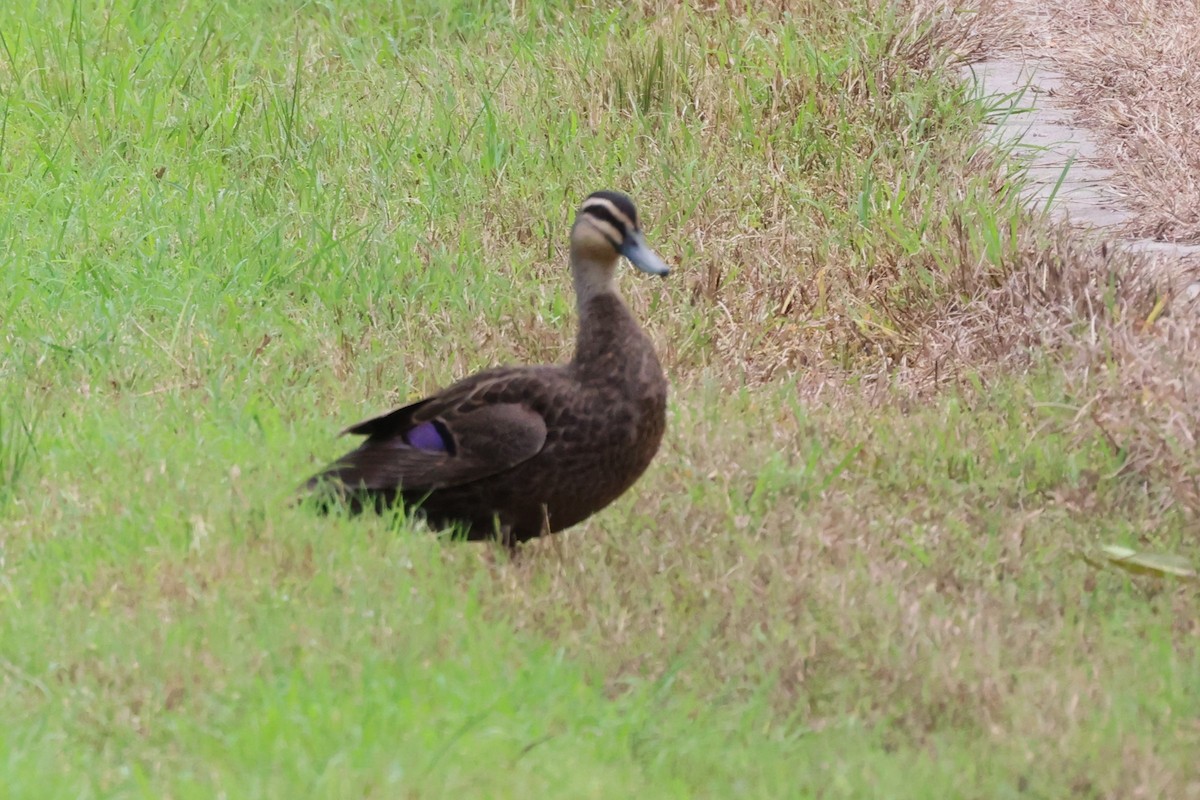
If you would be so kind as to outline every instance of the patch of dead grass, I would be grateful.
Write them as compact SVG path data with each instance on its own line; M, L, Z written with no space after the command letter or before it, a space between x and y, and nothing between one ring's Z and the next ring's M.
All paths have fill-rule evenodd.
M1039 358L1048 353L1060 361L1070 394L1078 399L1077 420L1090 422L1124 459L1119 475L1143 483L1165 507L1178 507L1191 516L1200 512L1200 455L1196 448L1200 427L1200 307L1187 290L1187 278L1174 267L1150 263L1111 251L1105 244L1089 245L1060 230L1048 240L1029 237L1019 257L1019 266L1001 287L987 296L957 334L943 341L944 348L976 361L980 348L988 361Z
M1031 30L1023 52L1049 60L1068 78L1060 94L1084 125L1099 131L1101 148L1115 172L1115 185L1124 193L1126 204L1138 214L1127 226L1132 235L1170 242L1200 243L1200 8L1195 3L1149 0L1127 3L1114 0L1052 0L1035 4L1018 0L1009 5L1011 20L1025 19Z

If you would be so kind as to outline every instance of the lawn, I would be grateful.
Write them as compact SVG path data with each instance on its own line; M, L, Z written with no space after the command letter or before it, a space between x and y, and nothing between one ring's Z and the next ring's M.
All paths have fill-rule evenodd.
M1016 205L1017 171L980 129L999 109L954 81L947 53L978 54L990 37L986 16L862 0L629 6L541 2L76 2L0 5L0 739L0 782L10 798L810 797L815 798L1200 797L1200 595L1195 584L1088 563L1109 543L1199 560L1195 385L1198 357L1165 296L1121 259L1074 242ZM655 341L672 384L667 439L650 471L626 496L578 528L518 552L448 540L401 516L327 519L291 502L298 483L346 448L339 429L488 365L569 359L575 324L565 240L576 204L596 188L623 189L638 201L650 242L676 269L666 282L625 271L623 291Z

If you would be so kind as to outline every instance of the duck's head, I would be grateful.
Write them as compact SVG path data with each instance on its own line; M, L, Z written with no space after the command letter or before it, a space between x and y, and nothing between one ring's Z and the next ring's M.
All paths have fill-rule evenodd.
M670 268L647 244L641 229L636 207L628 196L615 191L598 191L588 196L580 206L570 236L571 256L579 302L583 302L598 291L611 290L617 261L622 256L643 272L664 277L669 274Z

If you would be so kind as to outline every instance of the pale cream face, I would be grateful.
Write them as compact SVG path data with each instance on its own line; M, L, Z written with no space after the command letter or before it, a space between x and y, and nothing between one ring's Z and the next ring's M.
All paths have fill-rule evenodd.
M620 254L612 242L621 242L620 233L615 231L607 222L588 215L580 215L573 226L571 234L571 248L576 256L588 261L601 263L616 260Z

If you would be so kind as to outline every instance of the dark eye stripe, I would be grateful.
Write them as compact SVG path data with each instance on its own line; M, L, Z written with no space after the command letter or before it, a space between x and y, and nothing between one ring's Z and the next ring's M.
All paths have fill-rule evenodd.
M620 229L612 227L611 222L601 219L599 215L591 215L597 218L589 221L590 226L605 238L615 251L620 252L621 248L621 242L610 233L610 229L620 235Z
M627 237L629 232L627 223L621 219L615 214L605 204L595 203L584 207L582 213L595 217L609 224L615 231L619 233L622 240ZM614 247L618 247L618 243L614 242Z

